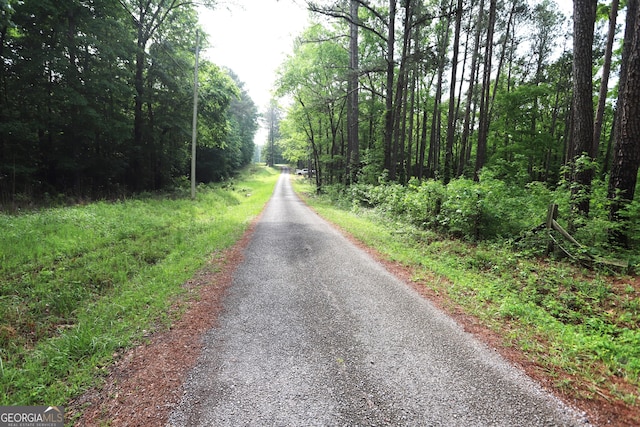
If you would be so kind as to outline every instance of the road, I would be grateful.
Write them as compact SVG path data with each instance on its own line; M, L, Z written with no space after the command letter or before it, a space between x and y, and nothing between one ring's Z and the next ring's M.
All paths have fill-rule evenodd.
M170 416L170 426L443 426L560 426L589 425L584 418L544 391L518 369L510 365L493 350L479 342L407 285L397 279L304 205L291 188L289 173L284 171L245 251L244 261L237 268L218 325L205 335L205 351L186 381L184 399Z

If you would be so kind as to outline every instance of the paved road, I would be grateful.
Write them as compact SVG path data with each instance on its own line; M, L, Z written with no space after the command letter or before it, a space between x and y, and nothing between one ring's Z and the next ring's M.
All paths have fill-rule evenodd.
M292 191L288 173L284 172L246 250L244 262L238 267L218 326L206 335L204 353L187 381L184 399L170 417L170 426L401 426L555 426L586 425L587 421L543 391L516 368L509 365L494 351L479 343L455 323L348 241L306 207Z

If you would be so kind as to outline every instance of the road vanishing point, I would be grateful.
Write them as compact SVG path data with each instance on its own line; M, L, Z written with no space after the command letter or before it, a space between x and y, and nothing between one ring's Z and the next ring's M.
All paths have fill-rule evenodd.
M504 359L494 350L481 343L409 286L398 279L305 205L292 190L288 171L284 170L247 246L242 263L237 267L216 326L205 335L203 353L186 380L183 399L170 416L168 426L584 426L589 424L584 415L565 405Z

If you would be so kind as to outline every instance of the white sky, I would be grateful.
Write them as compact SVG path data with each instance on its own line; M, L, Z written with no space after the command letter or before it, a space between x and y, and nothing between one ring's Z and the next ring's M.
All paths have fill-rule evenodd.
M214 10L200 9L200 22L209 36L209 47L202 50L202 56L218 65L228 67L236 73L241 81L245 83L245 88L261 112L266 110L270 99L276 71L288 54L292 53L293 41L308 24L308 14L304 0L225 0ZM572 10L572 0L555 0L561 11L570 15ZM255 143L262 146L267 138L265 129L260 129L256 135Z
M209 36L209 48L203 49L201 55L217 65L227 67L233 71L245 85L245 88L261 112L265 111L271 98L271 92L277 68L293 50L293 41L307 25L308 14L304 0L228 0L213 10L199 10L201 24ZM266 141L266 132L262 129L256 134L255 143L262 146Z

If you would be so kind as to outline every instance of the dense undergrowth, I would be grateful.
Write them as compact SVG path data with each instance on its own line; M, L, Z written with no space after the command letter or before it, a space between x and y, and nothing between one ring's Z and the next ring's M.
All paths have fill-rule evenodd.
M568 207L568 198L534 184L525 189L510 188L500 182L485 179L479 183L466 180L454 180L446 187L436 182L411 183L406 187L390 184L378 186L356 185L348 189L334 188L319 196L302 180L297 181L296 188L319 213L389 259L403 264L413 271L413 280L429 288L501 334L506 345L523 351L529 359L540 365L558 390L578 399L595 399L602 395L611 400L635 409L631 411L640 414L640 283L637 272L625 273L615 272L605 267L590 270L570 259L543 258L539 256L546 248L548 238L526 232L545 221L547 205L553 201L559 203L562 211ZM604 220L596 219L578 232L577 238L601 253L607 253L606 231L600 230ZM616 256L626 256L637 264L632 252L617 251ZM605 208L595 204L594 215Z
M168 324L176 313L168 309L188 297L182 285L216 253L234 244L270 197L278 175L276 170L253 166L239 178L221 185L199 186L196 200L190 200L188 187L173 195L150 195L120 202L100 202L79 206L44 209L14 215L0 214L0 399L0 405L63 405L73 396L95 382L116 353L137 343L153 330Z
M347 187L339 185L323 187L324 193L340 206L354 209L371 208L391 219L408 223L420 229L433 231L469 241L491 241L514 242L519 250L534 254L540 254L547 250L548 232L535 233L531 231L546 222L548 208L551 203L559 204L559 222L567 229L571 220L574 230L574 236L582 247L572 247L568 241L566 247L579 256L581 251L591 255L623 259L633 269L640 261L640 202L634 202L623 213L624 225L608 220L609 204L606 195L607 190L604 181L594 182L590 215L588 219L577 217L571 218L570 192L564 185L552 191L544 183L534 182L525 186L513 185L492 177L487 170L478 182L463 178L455 179L445 186L441 181L429 180L424 181L412 180L406 185L386 182L381 185L357 184ZM610 234L620 229L623 225L630 238L628 249L611 246Z

